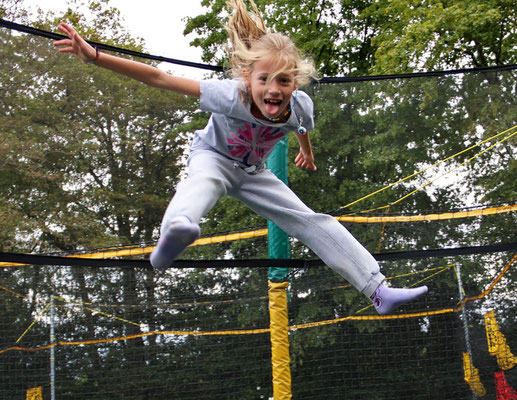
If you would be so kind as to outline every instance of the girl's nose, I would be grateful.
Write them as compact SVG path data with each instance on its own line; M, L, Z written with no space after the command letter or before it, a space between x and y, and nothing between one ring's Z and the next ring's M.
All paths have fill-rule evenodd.
M270 82L272 83L268 86L267 91L271 94L279 94L280 92L280 90L278 84L275 82Z

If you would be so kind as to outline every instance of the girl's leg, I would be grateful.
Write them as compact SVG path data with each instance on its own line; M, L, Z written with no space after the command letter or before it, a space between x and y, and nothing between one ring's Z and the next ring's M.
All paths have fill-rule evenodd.
M150 261L153 267L161 269L169 267L175 259L181 255L186 248L198 238L200 234L199 221L215 204L220 197L226 194L227 188L231 185L229 171L233 173L233 168L228 170L229 165L233 167L233 163L228 164L226 160L213 151L200 150L192 154L189 160L188 178L179 183L176 192L167 209L163 218L161 228L161 235L156 248L151 255Z
M281 181L274 176L270 171L266 170L254 175L249 175L237 192L231 194L242 201L257 213L275 223L288 234L300 240L310 248L330 267L368 297L372 295L384 278L375 259L336 219L328 215L315 213L308 207Z
M234 195L259 214L275 223L288 234L300 240L312 249L325 263L349 282L357 289L372 300L378 313L385 314L391 312L394 308L427 292L427 287L411 289L393 289L382 285L384 277L376 260L336 219L328 215L315 213L304 204L284 183L279 180L268 170L255 175L251 175Z
M187 178L181 181L177 187L176 192L167 209L162 220L161 231L162 235L167 230L173 218L180 216L186 217L192 222L198 224L200 220L216 203L220 197L226 195L228 189L232 184L233 163L213 151L205 150L198 150L190 156L188 164L188 173Z

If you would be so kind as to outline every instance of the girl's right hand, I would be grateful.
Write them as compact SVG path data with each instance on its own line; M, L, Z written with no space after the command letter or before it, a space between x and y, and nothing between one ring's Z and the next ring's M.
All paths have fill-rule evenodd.
M74 28L65 23L60 23L57 28L69 37L68 38L53 42L55 46L64 46L58 50L64 53L73 53L77 55L85 62L94 61L96 65L124 75L141 82L152 87L164 89L172 91L197 98L200 98L200 81L181 77L175 77L151 65L104 53L99 52L89 44L76 32Z
M73 53L77 55L81 58L83 62L86 62L94 60L96 56L96 52L95 48L90 45L78 34L74 28L69 25L65 23L61 23L57 26L59 30L69 37L69 39L64 39L54 42L54 46L67 46L59 49L59 52L68 53Z

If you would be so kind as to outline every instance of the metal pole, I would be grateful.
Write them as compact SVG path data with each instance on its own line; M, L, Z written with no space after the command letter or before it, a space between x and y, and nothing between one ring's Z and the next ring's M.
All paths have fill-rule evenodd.
M55 337L54 314L54 298L53 295L51 299L50 316L50 344L52 345L50 349L50 382L51 400L55 400L55 346L53 346L55 343Z
M466 315L465 307L462 307L460 318L463 324L464 333L467 353L472 360L472 354L468 324L467 313ZM463 303L464 297L464 293L462 281L460 264L456 262L456 269L458 284L460 303ZM479 398L473 392L473 399L475 400Z

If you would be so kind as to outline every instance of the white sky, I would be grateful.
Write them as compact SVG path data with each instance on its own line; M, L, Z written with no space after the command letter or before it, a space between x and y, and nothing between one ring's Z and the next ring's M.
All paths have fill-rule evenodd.
M203 11L200 0L146 0L142 1L120 0L110 0L110 5L119 10L124 21L124 25L134 37L140 37L144 39L147 52L154 55L201 63L201 49L192 47L188 44L195 36L184 37L183 32L185 26L184 17L200 15ZM65 11L68 7L67 0L23 0L24 7L34 10L40 8L44 11ZM194 78L201 78L208 71L166 63L160 67L179 75Z

